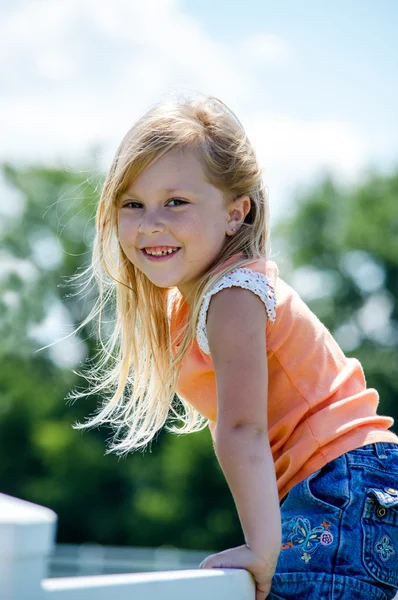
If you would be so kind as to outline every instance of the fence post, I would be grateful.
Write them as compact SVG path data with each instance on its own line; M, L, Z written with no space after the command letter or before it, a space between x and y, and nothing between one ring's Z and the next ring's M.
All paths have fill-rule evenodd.
M5 600L40 600L44 594L41 585L42 579L46 576L47 564L47 557L53 546L56 530L57 514L50 509L16 498L0 493L0 599Z

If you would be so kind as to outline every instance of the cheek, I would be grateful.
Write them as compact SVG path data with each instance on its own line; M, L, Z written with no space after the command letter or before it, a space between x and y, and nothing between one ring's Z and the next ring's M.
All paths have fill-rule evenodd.
M122 217L118 219L118 234L120 243L123 248L127 248L131 245L134 245L134 241L136 234L136 227L130 219Z
M164 224L167 232L171 235L171 239L176 241L183 245L189 245L189 242L193 240L198 240L202 234L203 229L198 219L181 213L172 215L172 218L165 220Z
M170 229L175 231L176 234L179 233L183 236L188 238L193 237L201 238L205 239L209 237L216 237L219 233L222 227L221 219L213 216L207 212L205 213L199 213L194 215L182 214L174 216L173 220L170 221L169 226Z

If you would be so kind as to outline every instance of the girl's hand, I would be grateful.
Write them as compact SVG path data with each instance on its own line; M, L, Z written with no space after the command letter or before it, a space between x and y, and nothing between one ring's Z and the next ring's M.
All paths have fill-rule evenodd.
M272 579L276 566L276 561L267 560L257 555L246 545L236 547L208 556L198 567L202 569L213 568L239 568L247 570L254 576L256 588L256 600L265 600L270 591Z

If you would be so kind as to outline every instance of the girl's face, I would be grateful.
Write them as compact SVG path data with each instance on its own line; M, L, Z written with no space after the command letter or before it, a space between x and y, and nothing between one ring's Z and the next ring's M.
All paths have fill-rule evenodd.
M149 167L130 185L120 199L118 211L119 242L127 258L157 286L162 288L177 287L185 298L193 291L196 279L207 270L220 253L226 239L238 222L236 203L227 204L221 191L207 181L202 165L193 149L182 149L169 152ZM153 253L173 249L172 253L159 257L147 255L146 249Z

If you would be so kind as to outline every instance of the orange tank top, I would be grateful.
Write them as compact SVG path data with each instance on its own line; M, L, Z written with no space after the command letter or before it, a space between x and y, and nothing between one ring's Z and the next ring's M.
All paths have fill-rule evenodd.
M362 365L356 358L347 358L329 331L294 290L280 278L276 262L258 259L222 278L203 300L195 341L190 351L184 357L179 374L176 393L209 419L209 427L214 440L217 423L217 398L215 373L206 338L206 313L212 295L224 287L236 285L250 289L262 298L268 315L265 334L267 347L268 379L268 390L264 390L264 409L268 411L269 440L274 461L280 499L296 484L329 462L348 451L375 442L398 443L398 437L388 429L393 425L393 418L376 414L380 396L375 389L367 388ZM190 308L178 290L174 290L175 296L170 308L170 329L173 354L177 350L176 335L187 319Z

